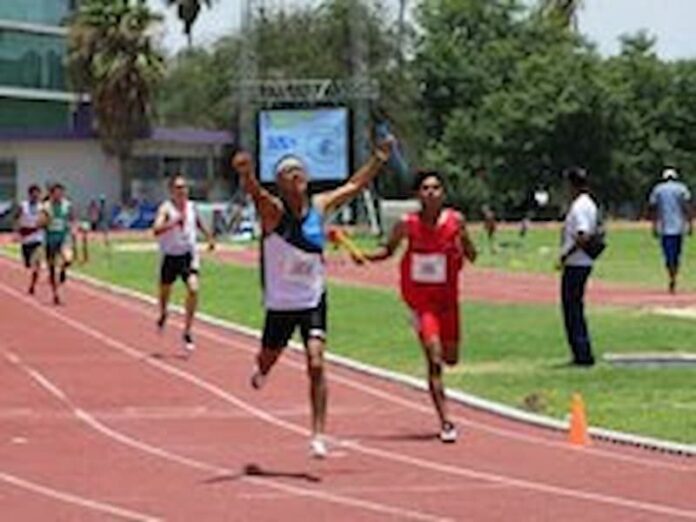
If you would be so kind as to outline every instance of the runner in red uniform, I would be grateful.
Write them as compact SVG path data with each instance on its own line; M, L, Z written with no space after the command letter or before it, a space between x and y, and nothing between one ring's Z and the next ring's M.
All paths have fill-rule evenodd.
M441 425L440 439L444 442L456 442L457 431L447 414L442 376L443 362L451 366L457 363L460 336L458 290L458 276L466 258L472 262L476 259L476 251L467 233L463 216L455 210L444 207L445 193L442 178L438 172L419 172L414 187L421 205L420 212L405 215L394 227L386 244L376 251L365 256L368 261L381 261L391 257L405 238L409 243L401 262L401 291L404 300L412 311L416 328L427 360L429 388Z

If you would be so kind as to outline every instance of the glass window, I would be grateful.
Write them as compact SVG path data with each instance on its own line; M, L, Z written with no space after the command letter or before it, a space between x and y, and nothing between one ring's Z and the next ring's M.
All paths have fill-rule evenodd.
M66 46L64 38L56 36L34 34L5 30L0 30L0 85L8 86L61 91L66 88L65 73L63 59L66 53Z
M75 0L0 0L0 19L45 25L59 25L64 22L76 3Z
M14 160L0 159L0 202L14 201L17 195L16 190L17 177L16 172L16 163Z
M8 98L0 98L0 129L27 130L52 130L68 129L70 124L70 115L69 104L64 102L23 100Z
M158 156L145 156L143 157L136 157L131 159L131 175L132 179L149 180L156 180L160 179L159 166L160 161Z

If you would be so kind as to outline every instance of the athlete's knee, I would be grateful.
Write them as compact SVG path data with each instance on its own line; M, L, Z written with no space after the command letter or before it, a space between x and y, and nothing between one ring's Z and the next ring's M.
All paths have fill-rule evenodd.
M187 281L187 285L189 293L195 296L199 293L200 283L198 278L196 275L192 274L193 275L190 275Z
M322 377L324 370L324 343L320 340L311 339L308 343L307 352L307 369L311 377Z

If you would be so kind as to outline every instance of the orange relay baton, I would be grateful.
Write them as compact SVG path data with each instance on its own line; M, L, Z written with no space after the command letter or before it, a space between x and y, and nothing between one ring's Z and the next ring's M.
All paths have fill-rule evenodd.
M364 263L368 261L365 255L343 231L335 227L331 227L328 231L328 239L333 243L343 248L351 254L355 258Z

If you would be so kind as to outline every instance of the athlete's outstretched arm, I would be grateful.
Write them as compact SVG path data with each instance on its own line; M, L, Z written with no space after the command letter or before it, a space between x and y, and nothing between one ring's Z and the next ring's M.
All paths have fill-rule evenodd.
M162 203L159 207L157 213L152 229L153 233L156 237L166 233L183 223L183 214L178 220L169 220L166 210L165 203Z
M254 172L255 168L254 163L250 154L246 152L238 152L234 157L232 161L232 166L239 176L244 189L252 198L261 219L261 225L264 232L269 232L276 228L282 217L283 211L283 205L279 198L275 197L260 184Z
M386 242L375 250L364 254L364 260L372 262L382 261L392 257L407 234L407 229L405 221L401 220L394 225ZM361 265L364 261L353 256L353 260L357 263Z
M355 173L351 177L347 182L335 189L318 194L314 198L314 203L318 210L324 214L329 214L357 196L377 175L388 160L392 149L393 142L393 138L389 138L379 143L369 160Z

